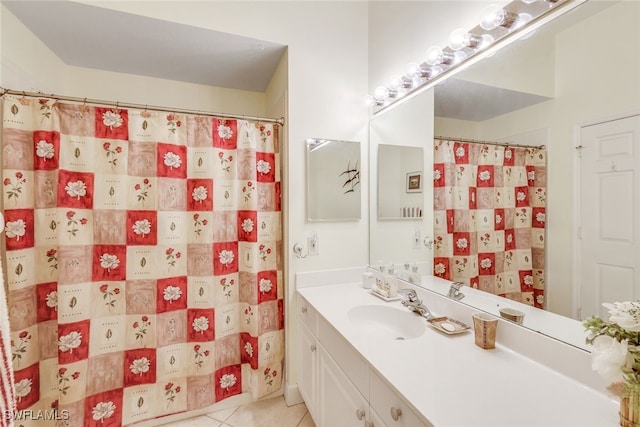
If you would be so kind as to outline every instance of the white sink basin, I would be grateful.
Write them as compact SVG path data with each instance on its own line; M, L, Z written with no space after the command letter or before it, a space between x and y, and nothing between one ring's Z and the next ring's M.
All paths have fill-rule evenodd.
M402 340L416 338L422 335L426 329L426 320L407 309L398 308L380 305L363 305L352 308L348 311L347 316L352 323L361 329L364 334L377 337L383 339Z

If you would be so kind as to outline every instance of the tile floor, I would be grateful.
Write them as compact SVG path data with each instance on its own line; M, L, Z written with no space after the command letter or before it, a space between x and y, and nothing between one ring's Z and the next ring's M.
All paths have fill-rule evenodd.
M242 406L218 411L181 421L161 425L161 427L257 427L316 427L304 403L288 407L282 396L274 398L255 402Z

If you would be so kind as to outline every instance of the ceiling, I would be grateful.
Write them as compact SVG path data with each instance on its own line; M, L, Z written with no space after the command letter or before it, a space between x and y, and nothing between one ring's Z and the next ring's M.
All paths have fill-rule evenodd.
M160 78L205 85L260 92L265 91L285 50L285 45L121 12L71 1L43 1L1 0L2 4L15 16L67 65Z

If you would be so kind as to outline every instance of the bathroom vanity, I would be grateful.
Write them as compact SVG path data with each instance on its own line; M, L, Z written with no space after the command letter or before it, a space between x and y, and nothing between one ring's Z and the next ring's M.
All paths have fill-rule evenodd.
M588 352L499 318L496 349L484 350L474 344L473 329L450 335L436 329L423 318L411 312L398 301L386 302L362 288L357 271L351 271L300 273L296 276L298 329L299 389L318 427L351 426L377 427L382 426L614 426L618 424L618 400L606 394L600 380L590 367L590 356ZM477 310L424 288L402 283L414 289L435 316L446 316L472 326L471 315ZM426 281L442 279L425 276Z

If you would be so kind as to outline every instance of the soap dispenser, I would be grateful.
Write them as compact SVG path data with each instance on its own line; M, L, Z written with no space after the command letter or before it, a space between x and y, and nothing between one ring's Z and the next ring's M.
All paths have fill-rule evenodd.
M393 298L397 296L398 285L397 284L397 279L395 275L395 268L393 264L389 267L388 272L385 276L385 283L388 295L388 298Z
M411 272L409 275L409 282L414 284L419 285L421 284L422 280L421 274L418 271L418 266L414 263L411 268Z

